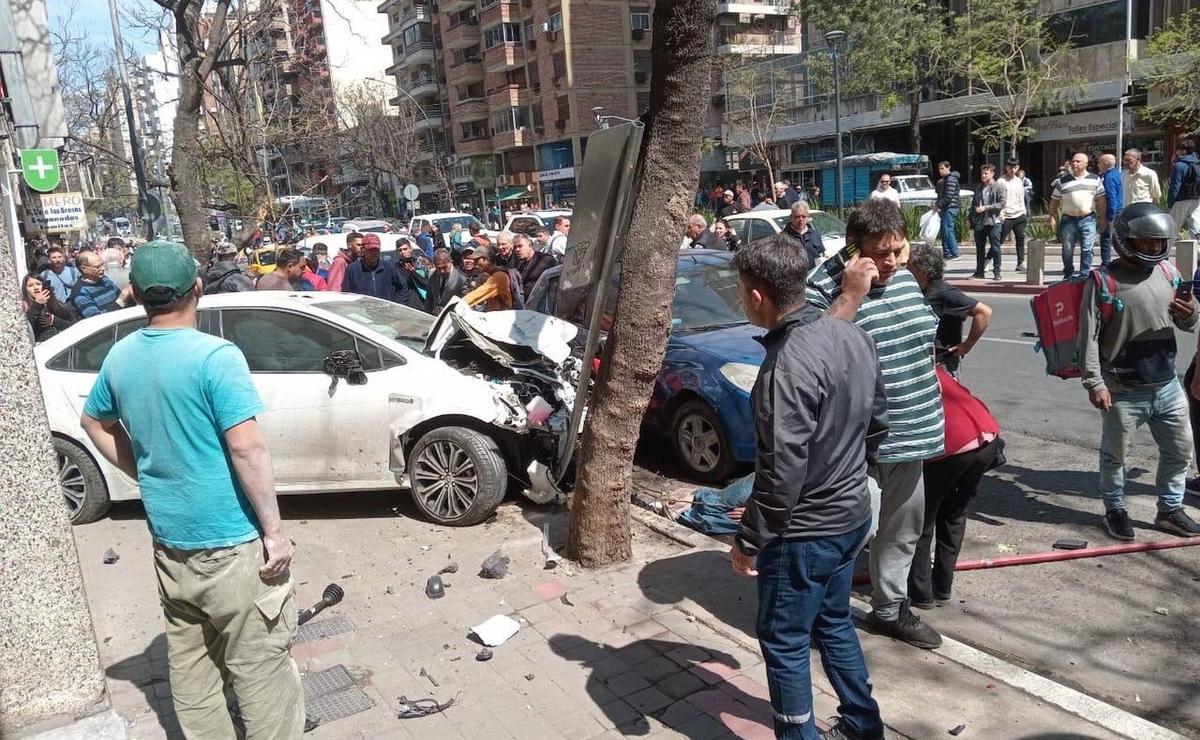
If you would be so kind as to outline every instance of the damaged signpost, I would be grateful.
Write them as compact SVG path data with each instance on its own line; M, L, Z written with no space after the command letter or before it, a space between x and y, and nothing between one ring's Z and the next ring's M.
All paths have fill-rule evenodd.
M600 329L613 269L618 260L630 222L636 165L645 125L638 121L631 121L615 127L603 127L589 136L586 157L580 173L578 193L572 217L572 225L563 262L556 313L559 318L570 319L583 307L586 311L588 335L568 432L562 437L558 468L555 472L555 480L561 483L571 462L583 420L592 373L591 358L595 357L600 341Z

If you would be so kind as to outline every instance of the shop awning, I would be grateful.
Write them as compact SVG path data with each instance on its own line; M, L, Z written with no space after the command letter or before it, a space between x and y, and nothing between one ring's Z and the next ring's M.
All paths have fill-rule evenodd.
M516 186L503 189L499 191L497 201L505 201L514 200L531 197L531 193L523 186Z

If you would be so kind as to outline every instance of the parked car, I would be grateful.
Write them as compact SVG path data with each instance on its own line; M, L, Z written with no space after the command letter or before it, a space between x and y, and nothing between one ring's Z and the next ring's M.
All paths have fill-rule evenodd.
M730 252L698 249L680 252L672 312L672 327L665 354L643 422L644 431L667 436L675 458L690 477L711 484L729 479L742 465L753 462L755 454L755 434L749 396L764 356L764 347L754 339L765 332L749 323L740 302L736 272L729 263L733 256ZM531 292L527 307L547 313L554 313L561 267L547 269ZM615 289L609 292L609 312L615 309Z
M471 214L451 212L427 214L415 216L410 220L408 227L409 233L415 236L423 231L428 224L433 223L439 228L443 243L436 246L450 248L449 236L455 223L461 224L462 231L467 232L472 224L477 224L483 229L483 224ZM484 230L494 240L497 232Z
M901 207L913 207L918 206L931 207L937 198L935 185L929 176L922 174L891 175L892 187L899 193ZM964 188L960 188L960 200L968 205L973 197L974 191Z
M388 233L396 231L396 227L390 222L383 219L363 218L345 221L342 225L342 230L346 232L352 231L362 233L370 232L379 233Z
M555 219L560 216L570 217L573 212L564 210L547 210L545 211L531 211L514 213L509 219L504 228L515 233L522 233L532 237L538 227L544 227L553 234Z
M752 211L729 216L726 220L745 244L777 234L785 229L790 219L790 210L784 209ZM845 246L845 224L833 214L814 209L810 211L810 224L817 229L822 238L827 257L833 256Z
M455 300L437 317L370 297L337 293L290 293L281 291L233 293L201 297L198 329L231 340L244 354L266 411L258 417L271 450L277 491L284 494L376 490L408 487L420 512L439 524L465 526L480 523L496 509L514 479L525 481L527 497L542 504L562 496L546 472L555 468L581 365L568 344L578 331L572 324L529 311L477 313ZM35 347L35 356L57 457L62 491L73 523L84 523L103 517L111 502L139 497L137 484L104 459L78 424L83 404L113 343L147 324L143 309L135 306L82 321Z

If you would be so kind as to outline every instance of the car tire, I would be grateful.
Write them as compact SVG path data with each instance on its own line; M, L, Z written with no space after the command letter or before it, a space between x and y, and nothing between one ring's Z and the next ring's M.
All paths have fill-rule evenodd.
M507 484L507 466L496 442L485 435L465 427L444 427L430 431L419 439L412 449L408 464L410 486L414 502L419 510L432 521L447 526L472 526L485 520L497 509L505 495Z
M672 448L676 458L689 476L705 483L717 483L727 481L736 470L737 463L733 456L732 449L724 428L713 409L704 401L694 398L681 403L673 412L670 430Z
M53 437L53 446L56 454L55 459L60 488L72 525L92 522L104 517L111 505L108 490L102 472L90 454L82 447L75 443L58 437Z

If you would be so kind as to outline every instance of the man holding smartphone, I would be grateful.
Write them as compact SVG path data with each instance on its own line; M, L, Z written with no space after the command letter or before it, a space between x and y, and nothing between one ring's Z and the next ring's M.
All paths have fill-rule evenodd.
M1183 509L1185 484L1191 461L1192 439L1187 398L1174 368L1177 350L1174 330L1194 331L1198 323L1197 306L1190 289L1167 259L1177 226L1164 210L1150 203L1135 203L1124 208L1113 223L1113 247L1119 258L1089 281L1084 288L1078 338L1083 384L1093 405L1102 412L1103 424L1099 458L1100 492L1105 508L1103 526L1114 539L1130 541L1136 537L1124 501L1125 463L1136 428L1147 424L1160 453L1157 473L1158 513L1153 524L1163 531L1183 537L1200 536L1200 527ZM1107 296L1096 293L1102 281L1107 282ZM1106 300L1112 308L1100 305Z

